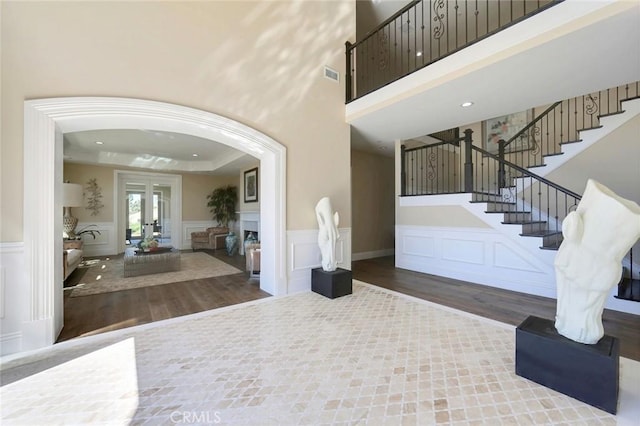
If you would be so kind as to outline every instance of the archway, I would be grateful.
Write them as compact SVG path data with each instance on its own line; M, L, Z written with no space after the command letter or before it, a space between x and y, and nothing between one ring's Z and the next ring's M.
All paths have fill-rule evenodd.
M72 97L25 101L24 154L24 232L26 281L28 285L24 294L30 308L25 320L23 349L33 349L53 344L63 325L62 286L62 269L62 251L60 240L62 233L62 134L69 132L97 129L146 129L189 134L227 145L260 159L261 227L260 231L262 248L260 285L263 290L274 295L285 295L288 289L286 271L285 245L286 239L286 148L273 139L241 123L206 111L160 102L126 98Z

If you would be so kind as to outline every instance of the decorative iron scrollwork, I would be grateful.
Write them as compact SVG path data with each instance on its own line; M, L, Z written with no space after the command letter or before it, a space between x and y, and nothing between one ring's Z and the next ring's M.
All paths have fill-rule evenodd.
M379 49L378 53L379 57L378 65L379 69L383 70L383 69L387 68L388 64L387 57L388 57L389 49L387 36L385 35L385 31L384 29L378 32L378 41Z
M433 3L434 16L433 20L438 24L433 30L433 35L436 40L438 40L444 35L445 29L445 25L444 20L445 14L440 12L440 10L446 7L446 0L438 0Z
M598 101L598 97L590 94L585 97L584 107L585 111L585 113L589 115L593 115L597 113L599 111L599 107L597 101Z
M437 157L435 153L436 152L431 151L427 156L427 168L428 166L427 180L434 180L437 176L435 161Z
M541 128L538 126L540 125L536 125L530 129L529 142L529 150L535 155L537 155L540 151L540 146L537 140L539 137L541 133Z

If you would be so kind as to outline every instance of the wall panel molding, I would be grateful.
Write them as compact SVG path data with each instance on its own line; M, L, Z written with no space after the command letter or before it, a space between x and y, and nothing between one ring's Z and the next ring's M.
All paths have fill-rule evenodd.
M287 232L287 268L289 276L289 289L288 293L292 293L311 290L311 269L321 267L321 256L319 247L317 242L319 230L299 230ZM339 268L347 269L351 270L351 228L339 228L340 237L336 243L336 256Z
M396 225L396 267L519 292L552 298L556 298L556 282L553 261L556 255L548 256L548 251L541 250L541 257L533 256L527 248L520 246L509 237L498 231L490 228L463 228ZM623 312L640 315L640 304L631 302L622 301L613 297L618 289L613 288L606 304L607 308ZM423 241L425 245L434 248L433 256L418 255L415 250L405 250L407 240L412 242L408 247L414 247L418 241Z

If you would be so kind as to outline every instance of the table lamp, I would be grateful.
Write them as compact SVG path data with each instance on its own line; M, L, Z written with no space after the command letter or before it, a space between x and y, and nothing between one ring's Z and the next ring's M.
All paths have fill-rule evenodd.
M79 220L71 215L71 207L79 207L83 205L83 188L81 184L63 183L63 205L64 209L63 224L63 229L68 238L75 238L75 229L78 221Z

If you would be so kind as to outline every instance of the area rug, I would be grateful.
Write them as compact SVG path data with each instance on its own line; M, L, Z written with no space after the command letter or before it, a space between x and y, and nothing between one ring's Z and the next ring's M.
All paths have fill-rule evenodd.
M207 278L233 274L243 272L238 269L204 253L198 252L194 253L181 253L181 270L179 271L130 277L124 277L123 255L102 260L98 264L92 263L77 285L73 287L70 297L76 297L158 285L190 280Z

